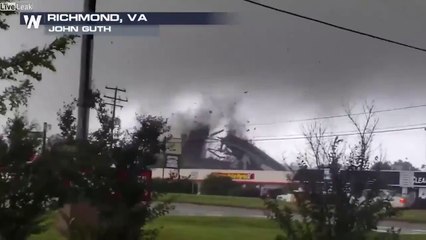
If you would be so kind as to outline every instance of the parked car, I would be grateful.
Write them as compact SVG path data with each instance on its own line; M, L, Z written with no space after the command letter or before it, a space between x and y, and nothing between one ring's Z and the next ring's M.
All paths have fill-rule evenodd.
M389 195L391 199L391 203L392 207L397 208L409 208L413 206L415 202L416 196L414 192L412 192L406 195L404 195L397 193L392 192L388 190L384 193Z
M295 202L295 198L294 194L290 193L286 194L282 194L277 196L276 199L276 200L288 202Z
M381 199L387 198L389 199L392 207L395 208L409 208L413 206L416 198L415 193L410 193L406 195L401 194L391 190L383 189L384 190L380 190L379 196L376 198L383 198ZM363 195L359 200L360 200L361 203L365 198Z

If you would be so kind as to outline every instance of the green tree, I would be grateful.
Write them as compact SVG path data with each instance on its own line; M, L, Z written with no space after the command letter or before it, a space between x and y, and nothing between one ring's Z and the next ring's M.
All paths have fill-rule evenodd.
M56 59L57 54L65 54L70 45L75 43L76 36L66 35L68 36L58 37L49 44L41 48L35 47L18 53L13 56L0 58L0 80L7 81L8 84L0 95L0 115L5 115L8 110L13 110L23 105L25 106L34 89L33 81L41 81L42 78L41 69L48 69L52 71L56 71L53 61ZM10 27L7 23L6 18L10 15L16 14L16 12L0 12L0 29L6 31ZM5 0L0 0L0 2L10 2Z
M310 180L304 183L302 192L296 195L299 218L295 218L295 213L288 207L280 208L274 200L267 200L266 204L272 213L271 217L278 222L284 233L276 239L295 240L330 240L337 239L358 240L367 239L370 232L377 227L379 221L396 213L391 206L389 197L380 197L381 179L364 176L359 176L360 171L369 170L370 160L370 149L377 122L374 116L373 106L368 106L364 111L365 122L360 124L348 110L348 116L354 125L358 135L358 142L349 149L345 148L348 144L338 137L330 141L326 140L325 129L314 124L305 134L309 149L308 153L301 155L302 172L307 168L309 162L313 162L317 169L323 169L328 171L329 175L322 180ZM385 237L395 237L392 235L385 235Z
M151 206L147 194L151 184L140 174L148 169L148 166L156 161L156 156L165 149L162 138L166 137L169 130L166 120L161 117L149 116L141 116L137 117L138 125L133 130L129 131L111 144L110 139L111 118L99 94L95 91L95 106L101 126L98 130L93 132L88 143L66 143L61 146L57 146L53 152L52 158L58 162L56 168L59 172L57 182L62 183L58 188L58 194L64 203L71 203L86 202L92 205L98 212L98 221L93 239L123 239L130 240L147 239L152 236L153 231L143 229L144 225L155 217L166 213L169 208L167 204ZM64 116L64 112L68 110L67 105L59 115ZM71 128L72 124L61 124ZM65 132L71 132L68 128ZM66 187L62 188L64 182Z
M408 161L404 161L400 159L399 160L394 162L391 166L392 170L396 170L411 171L419 171L419 169L414 166Z
M23 116L17 115L8 121L5 134L6 138L0 140L0 238L5 239L26 239L30 234L42 231L43 227L39 224L44 213L56 205L49 193L48 172L41 155L35 162L31 162L37 154L40 142L32 133L35 129L34 125L28 124ZM35 47L18 53L13 56L0 58L0 80L7 82L3 90L0 94L0 115L4 115L9 111L15 110L21 106L25 106L34 89L33 81L41 81L42 77L41 70L46 69L56 71L53 63L58 54L65 54L70 45L75 43L75 36L63 36L55 39L44 47ZM15 14L17 12L0 12L0 29L4 31L8 30L7 16ZM1 3L10 1L0 0Z
M69 143L73 143L75 140L77 129L77 125L76 121L77 119L73 114L76 107L77 101L75 98L71 103L64 103L63 109L57 113L59 124L58 123L59 128L61 131L61 136L63 137L65 141Z
M8 121L5 134L6 138L1 140L0 167L0 238L8 240L23 240L32 234L41 232L44 228L41 224L42 218L45 213L56 206L56 203L49 193L49 181L41 159L36 159L37 150L41 142L30 133L35 130L36 126L28 123L24 117L18 115Z
M392 170L392 167L390 162L388 161L383 161L385 162L379 161L375 163L371 166L371 170L379 171L384 170Z

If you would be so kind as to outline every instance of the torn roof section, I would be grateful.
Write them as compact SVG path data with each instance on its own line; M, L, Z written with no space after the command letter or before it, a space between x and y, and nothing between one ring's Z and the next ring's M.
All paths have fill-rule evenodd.
M182 154L180 160L180 168L205 169L219 169L242 170L264 170L289 171L289 169L276 161L264 152L245 139L235 136L232 132L228 132L228 135L215 141L210 138L210 127L201 125L191 131L186 135L182 135ZM164 167L164 159L160 159L156 165L156 167ZM218 153L209 158L207 155L207 150ZM210 148L208 147L212 141L216 143L216 147ZM226 157L219 157L219 154Z
M290 171L286 167L276 161L264 152L254 145L247 140L238 137L231 134L228 134L227 136L221 139L222 144L223 144L232 151L232 154L238 159L243 160L248 159L253 169L250 170L269 170L286 171Z

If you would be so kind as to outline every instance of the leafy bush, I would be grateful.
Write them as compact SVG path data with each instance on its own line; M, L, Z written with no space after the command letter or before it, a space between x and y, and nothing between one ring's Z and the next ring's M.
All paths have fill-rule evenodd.
M40 142L32 133L37 130L34 125L28 124L22 116L16 116L9 120L4 133L5 137L0 136L0 239L12 239L17 240L26 239L30 234L42 232L46 228L40 225L43 221L42 216L57 203L49 196L49 186L43 166L39 161L30 163L35 158ZM0 79L3 83L0 95L0 112L3 121L11 111L21 112L20 107L27 107L28 100L35 89L34 82L42 80L42 70L56 71L54 61L61 54L65 54L71 45L75 43L76 36L63 36L57 38L50 43L41 48L37 47L21 51L12 56L0 58ZM12 11L8 12L0 11L0 30L8 30L7 16L19 13Z
M241 187L240 185L232 180L232 178L224 176L218 176L210 174L207 178L203 180L201 187L201 191L203 194L210 195L232 195L232 192L238 191Z
M138 126L132 131L128 131L126 135L112 139L110 129L112 118L108 114L106 105L100 97L99 92L95 92L94 97L98 118L101 124L101 128L91 134L88 143L75 143L75 131L69 129L76 124L72 114L64 112L58 114L62 123L66 122L61 129L63 136L67 141L61 145L57 145L50 153L51 165L56 169L57 175L56 183L60 183L62 191L58 191L58 195L62 203L90 205L96 210L96 223L93 229L88 228L87 224L81 222L86 216L77 216L70 225L70 232L65 234L71 240L78 240L83 236L89 236L93 239L100 240L106 239L111 240L117 239L135 240L152 238L155 231L143 228L147 223L156 217L166 214L170 208L167 202L151 206L150 183L145 174L148 166L156 161L156 155L165 149L164 142L159 139L165 136L169 129L164 119L160 117L148 116L138 116Z
M23 116L17 116L8 120L5 135L8 136L4 139L0 139L0 239L11 239L22 240L26 239L29 235L42 232L46 229L42 224L43 220L42 216L48 211L56 207L56 202L50 194L50 183L43 159L35 158L39 144L39 140L32 136L30 132L34 131L34 126L29 124Z
M197 185L190 180L188 179L166 179L157 178L153 179L152 184L153 191L160 193L189 193L187 194L196 193L197 191Z

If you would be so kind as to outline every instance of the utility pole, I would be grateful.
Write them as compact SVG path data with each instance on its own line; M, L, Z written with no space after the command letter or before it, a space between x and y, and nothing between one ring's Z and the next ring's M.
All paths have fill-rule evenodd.
M77 127L76 140L82 142L86 142L88 138L89 126L90 101L92 97L91 85L92 77L93 49L94 36L90 34L90 35L82 35L81 55L80 78L79 86L78 107L78 114ZM72 204L67 206L61 210L65 211L70 218L80 219L92 219L92 216L96 216L95 211L80 211L76 205ZM84 13L95 13L96 9L96 0L84 0Z
M424 164L421 166L422 169L421 169L421 171L424 171L424 169L426 170L426 151L425 151L425 164ZM426 128L423 129L426 131ZM425 149L426 150L426 149Z
M42 140L42 144L41 153L43 154L45 152L47 139L47 131L51 129L51 125L46 122L44 122L43 125L43 130L41 131L34 131L30 132L31 136L33 136L35 138L40 139Z
M47 134L47 130L48 126L47 122L44 122L43 127L42 145L42 153L45 153L46 146Z
M123 106L122 105L118 105L117 102L128 102L127 97L126 99L122 99L118 96L118 92L126 92L126 90L125 89L121 89L117 87L113 88L107 86L105 87L107 90L111 90L114 91L114 96L108 96L104 95L105 98L113 100L112 101L112 103L105 103L108 105L112 106L112 118L111 135L111 145L112 145L114 138L113 140L115 125L116 107L120 107L122 110Z
M94 37L92 34L82 35L81 57L80 80L79 87L78 110L77 135L77 140L83 141L87 140L88 134L89 125L90 101L92 92L91 91L92 72L93 54L93 43ZM96 10L96 0L84 0L84 13L94 13Z

